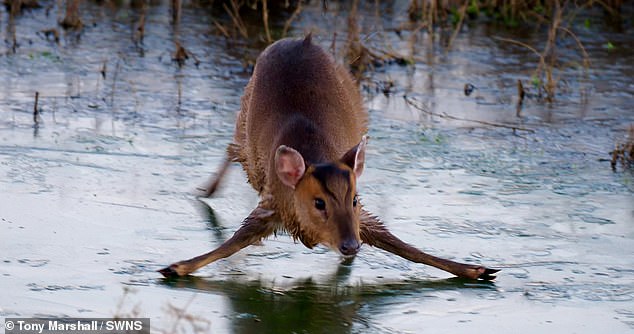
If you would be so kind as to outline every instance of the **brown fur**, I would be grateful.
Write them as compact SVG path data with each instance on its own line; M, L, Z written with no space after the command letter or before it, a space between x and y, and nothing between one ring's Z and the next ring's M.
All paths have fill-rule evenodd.
M273 170L275 149L281 145L293 147L310 163L335 161L360 141L361 137L367 130L367 112L363 107L360 95L347 71L339 65L322 49L312 43L309 36L306 40L282 40L270 46L259 56L253 75L246 88L241 103L234 139L235 145L228 154L236 153L232 159L241 162L251 184L262 196L272 195L275 199L272 208L283 223L282 227L310 248L319 242L314 235L302 235L296 219L292 195L279 181Z
M241 110L238 117L234 139L235 147L230 148L237 155L236 160L241 162L253 187L261 194L266 186L272 186L276 178L267 178L271 171L272 157L277 147L282 144L295 148L311 162L328 161L336 160L350 148L357 144L363 134L367 132L367 113L364 108L359 93L346 69L335 64L334 60L318 46L311 44L310 37L303 41L291 40L281 40L267 48L259 57L252 77L241 100Z
M312 205L314 197L326 200L327 214L334 216L331 220L323 217L321 213L311 207L295 210L299 216L295 220L293 224L285 226L292 236L299 239L306 246L311 248L320 243L327 245L336 250L341 243L341 236L351 236L360 241L358 219L360 206L354 207L347 205L341 205L341 203L352 203L355 194L356 182L355 177L351 172L350 167L342 163L331 165L311 166L307 172L306 176L297 192L295 203L301 205L300 203L308 203ZM300 221L305 223L299 225ZM313 224L307 222L314 222Z
M313 44L310 35L303 40L283 39L269 46L258 58L253 75L246 87L236 125L234 141L227 149L227 158L216 178L204 191L207 196L214 192L231 161L241 163L251 184L260 195L261 201L234 235L217 249L192 259L176 263L159 271L166 276L182 276L218 259L226 257L280 229L285 230L309 248L321 243L348 255L355 255L362 241L381 248L413 261L428 264L462 277L492 279L495 271L481 266L462 264L428 255L402 241L390 233L380 221L363 209L356 199L356 181L363 171L368 117L357 88L347 71L339 65L321 48Z

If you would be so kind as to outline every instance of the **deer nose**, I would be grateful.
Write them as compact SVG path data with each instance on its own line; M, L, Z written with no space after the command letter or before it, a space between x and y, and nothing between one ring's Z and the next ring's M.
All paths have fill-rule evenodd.
M343 255L348 256L355 255L359 252L360 246L359 242L355 239L350 239L352 240L346 240L341 243L339 247L339 250Z

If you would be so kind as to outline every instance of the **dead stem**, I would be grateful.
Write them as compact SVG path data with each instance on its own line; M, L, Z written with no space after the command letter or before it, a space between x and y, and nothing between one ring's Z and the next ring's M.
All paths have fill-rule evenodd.
M240 6L236 0L231 0L231 10L224 2L223 7L227 13L231 18L235 27L243 38L248 38L248 32L246 27L239 13Z
M303 2L299 1L297 3L297 7L289 18L285 23L283 29L282 33L282 37L286 37L287 34L291 24L294 20L298 17L302 10L302 3Z
M539 78L540 83L538 87L540 92L541 97L541 86L542 88L541 82L543 82L542 77L542 71L547 67L544 54L539 52L533 47L525 43L516 40L505 38L494 36L494 39L502 41L519 45L526 48L536 54L539 58L539 64L535 71L534 76Z
M369 66L371 62L368 50L361 41L360 34L360 29L358 21L358 0L354 0L348 15L348 32L346 50L346 60L353 75L358 81L363 73Z
M522 103L524 99L525 95L525 92L521 80L518 80L517 83L518 92L519 102Z
M522 82L518 78L517 83L518 97L518 101L516 107L516 117L520 117L521 110L523 105L525 94L524 88Z
M106 79L107 67L107 60L108 59L104 60L102 66L100 70L100 74L101 74L103 79L105 80Z
M556 56L556 50L555 45L557 38L557 32L562 20L562 12L559 0L555 0L555 10L548 33L548 39L542 54L548 61L548 66L545 67L546 77L546 97L548 102L553 102L556 86L556 82L553 78L553 70L555 66Z
M522 46L528 49L534 53L539 57L540 57L540 63L544 62L543 56L541 53L531 46L525 43L512 39L495 36L491 38L498 40L515 44Z
M35 99L33 113L33 119L35 126L38 126L39 124L39 112L38 105L39 97L39 93L37 90L35 93Z
M16 35L15 21L15 17L20 13L21 5L21 0L10 0L10 12L8 24L8 32L11 37L11 49L14 54L16 53L18 45Z
M60 39L58 30L54 28L49 28L51 29L45 29L40 31L40 33L44 34L44 37L48 40L52 37L55 43L59 45Z
M176 51L174 53L172 57L172 61L175 61L180 69L185 63L188 58L189 58L187 50L177 41L175 41L175 47Z
M457 36L457 35L460 31L465 17L467 8L469 4L470 0L465 0L464 4L463 5L460 9L460 17L455 29L451 36L447 45L446 51L448 51L451 47L453 42Z
M66 11L64 19L59 24L65 29L73 29L78 30L82 28L83 24L80 18L79 13L79 8L80 0L66 0Z
M196 56L191 52L184 47L183 47L181 43L177 41L173 42L175 43L176 50L173 55L171 60L176 61L180 69L183 65L184 65L186 61L190 56L194 59L194 63L197 68L200 63L200 62Z
M359 81L363 73L375 65L381 65L392 62L396 63L403 66L413 64L415 60L415 56L407 57L397 52L392 49L388 39L386 37L383 43L387 46L383 49L373 48L361 39L361 35L360 26L358 22L358 11L357 11L359 0L353 2L348 14L348 33L345 50L345 59L354 77ZM334 56L336 34L335 34L331 48ZM378 13L378 2L375 1L375 13ZM378 32L371 34L385 37L383 33ZM380 22L378 15L375 21ZM419 25L420 28L425 25Z
M177 63L179 68L183 67L184 64L185 66L185 61L191 57L194 59L194 64L197 68L199 64L200 66L200 62L196 56L190 51L186 49L185 48L180 42L176 41L174 41L174 43L176 47L176 51L174 51L174 54L171 59Z
M107 59L105 59L102 64L101 68L99 70L99 74L100 72L101 79L97 78L95 88L95 95L99 95L101 81L103 80L104 82L104 86L105 88L106 71Z
M572 31L565 27L557 27L562 30L568 34L574 39L577 44L577 45L583 54L583 62L584 66L586 69L590 67L591 63L590 62L590 58L585 48L581 42L576 35Z
M17 10L19 11L15 14L19 14L22 10L27 9L43 8L42 7L38 1L39 0L4 0L4 4L7 9L7 11L10 11L12 6L12 2L18 5Z
M273 42L270 31L269 27L268 12L267 0L262 0L262 5L263 5L262 9L262 13L264 26L266 38L267 43L269 44Z
M408 5L408 15L410 20L412 21L416 21L418 18L419 13L420 9L419 8L419 4L418 0L413 0L410 3L409 7Z
M438 0L431 0L430 3L430 7L428 11L427 10L428 19L427 21L428 25L428 29L429 33L433 36L433 26L438 20ZM422 8L425 8L424 4ZM422 2L425 3L425 1Z
M198 333L209 333L211 322L203 317L192 315L187 312L188 307L191 305L196 295L194 294L186 304L181 308L174 306L171 304L167 304L167 313L175 319L171 319L172 323L172 328L168 333L190 332L190 331L185 330L184 324L181 324L183 321L191 326L191 332Z
M117 77L120 69L120 59L118 59L116 65L115 72L114 72L112 85L110 102L111 106L114 106L114 99L116 88Z
M10 16L11 17L13 18L19 14L20 14L22 7L22 1L20 0L8 0L10 1L6 2L7 5L9 10Z
M535 130L523 127L506 124L489 122L477 120L462 118L446 114L446 113L441 114L428 110L423 106L418 103L421 103L415 100L415 99L405 95L403 97L407 103L416 109L426 114L442 118L450 119L460 121L464 121L469 122L476 123L488 126L504 128L521 131L526 131L534 134Z
M137 26L134 33L133 40L136 45L143 44L145 29L146 16L147 6L144 0L142 7L141 8L141 12Z
M184 76L176 74L175 77L177 84L177 107L176 109L177 113L180 113L181 109L182 101L182 79L183 77Z
M611 167L613 171L616 171L616 167L618 162L620 161L623 168L630 167L634 167L634 124L630 124L627 137L623 143L617 141L615 145L615 149L611 153L612 157L611 162Z
M426 27L427 23L423 22L418 24L417 25L412 31L409 39L410 51L411 49L410 55L410 59L415 59L417 41L421 30Z
M374 63L379 62L384 63L393 60L398 64L401 65L412 63L412 57L407 58L395 51L392 46L391 39L385 34L386 30L383 24L381 16L379 0L374 0L374 10L375 32L372 33L377 36L377 39L382 38L380 44L385 46L383 50L376 50L384 55L380 56L371 50L370 46L366 46L370 56ZM411 43L410 46L414 46ZM413 55L413 49L411 54Z
M619 1L608 1L609 3L599 0L593 0L588 2L590 3L588 4L592 5L592 3L596 3L603 7L604 10L614 17L619 16L619 11L617 10L620 5L621 5Z
M217 21L215 20L214 19L213 23L216 27L223 35L225 38L229 39L230 37L230 35L225 27Z
M115 319L129 318L138 317L140 313L140 307L138 303L134 305L130 311L124 313L124 305L127 304L126 297L129 295L136 293L136 290L128 287L123 287L123 294L121 298L117 304L113 317Z
M180 0L171 0L172 16L172 24L176 25L180 22L182 7L182 1Z

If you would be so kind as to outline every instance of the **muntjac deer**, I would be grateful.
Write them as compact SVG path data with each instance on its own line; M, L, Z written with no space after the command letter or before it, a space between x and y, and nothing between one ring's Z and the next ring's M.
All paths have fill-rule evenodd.
M227 149L227 158L216 177L206 190L208 196L214 192L231 162L241 162L250 183L259 194L261 200L233 236L216 249L206 254L173 264L158 271L167 277L187 275L212 262L229 256L245 247L255 243L279 230L285 230L310 249L318 244L324 244L346 256L355 256L363 243L378 247L412 261L430 265L464 278L489 280L496 278L492 274L498 271L480 266L459 263L429 255L404 242L389 232L382 222L363 208L358 198L356 184L364 169L368 115L362 104L360 94L347 71L333 60L324 50L312 43L309 35L303 40L283 39L271 45L258 57L253 75L246 87L237 121L233 143Z

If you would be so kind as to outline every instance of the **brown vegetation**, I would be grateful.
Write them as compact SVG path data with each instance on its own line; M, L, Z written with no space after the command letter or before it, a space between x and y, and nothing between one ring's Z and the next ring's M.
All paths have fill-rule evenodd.
M77 30L82 28L83 24L80 18L79 9L80 0L66 0L66 10L64 19L59 24L65 29L75 29Z
M611 161L611 165L612 169L616 171L617 163L620 161L622 168L630 168L634 167L634 124L630 124L628 134L626 139L621 142L617 141L614 151L611 152L612 157Z
M560 92L562 72L572 69L578 69L586 75L591 64L582 42L574 32L573 24L579 13L592 7L601 7L608 17L620 17L623 0L575 2L560 0L410 0L407 11L402 13L405 19L399 26L391 27L372 26L373 31L366 31L368 19L358 14L364 9L375 8L374 21L381 22L381 1L362 1L356 0L334 4L325 0L323 4L323 15L337 20L341 16L346 17L344 34L336 32L343 27L335 27L325 34L332 34L331 52L338 59L343 59L359 82L367 81L367 73L378 67L393 64L409 66L417 62L426 61L417 55L416 49L425 48L431 55L438 46L448 53L454 41L466 25L480 22L508 27L529 26L544 34L543 43L535 45L505 37L494 37L497 41L520 46L536 56L534 69L528 73L518 73L518 97L517 110L518 116L526 99L535 98L539 101L552 102ZM242 40L264 46L288 35L293 23L302 19L304 1L276 0L226 0L222 1L200 2L195 6L208 6L213 14L212 30L231 41ZM171 58L182 68L188 58L193 58L199 63L195 56L181 44L179 36L179 24L183 7L192 4L181 0L170 0L171 20L175 34L174 42L176 46ZM8 37L14 53L20 46L16 37L14 18L26 8L35 8L41 5L35 0L3 0L9 14ZM149 3L145 0L133 0L129 5L139 12L132 25L132 41L143 54L143 40L146 33L146 13ZM65 6L64 17L59 23L64 29L81 30L80 0L67 0L57 4ZM376 80L366 83L378 92L388 95L399 89L389 80L378 84ZM560 47L567 44L576 47L578 58L570 62L562 61ZM400 37L409 41L405 51L393 50L388 33L395 33ZM55 28L39 31L44 37L59 43L60 33ZM308 33L310 29L306 29L293 35L302 35ZM323 37L324 31L316 33ZM561 43L567 40L574 43ZM253 59L244 62L252 63Z
M410 25L395 28L395 32L400 35L404 30L409 32L412 43L416 42L416 35L426 31L432 44L437 34L441 38L442 46L448 50L466 22L480 20L494 23L509 27L516 27L520 25L541 26L547 27L543 45L530 45L520 41L498 36L497 41L519 45L536 55L535 70L522 80L531 84L520 84L521 89L518 93L522 100L526 97L536 97L549 103L555 99L563 70L578 67L586 73L590 66L589 58L583 45L572 29L572 22L580 12L594 6L600 6L609 17L617 17L623 1L619 0L600 2L575 2L556 0L539 1L533 0L411 0L407 12L402 14L409 16ZM418 59L413 55L405 56L391 49L390 45L371 46L366 39L368 34L380 36L386 31L377 31L365 32L361 26L358 11L360 5L376 6L379 18L378 8L380 4L377 0L373 3L355 0L348 3L347 20L347 36L340 53L357 79L361 78L362 74L375 67L393 63L405 65L413 64ZM302 1L292 2L286 1L284 6L295 8L288 18L281 33L276 33L270 22L271 11L281 8L280 1L260 0L249 4L243 1L231 0L221 2L224 10L231 20L229 25L214 21L217 31L228 38L253 38L253 31L242 17L247 11L257 11L262 18L259 38L268 44L277 39L286 36L292 22L301 16ZM563 62L558 55L558 47L564 39L572 39L577 47L580 60L572 64ZM525 90L531 87L536 90L535 94L526 95ZM328 11L328 1L324 1L324 12ZM518 112L521 108L522 103L518 103ZM332 42L335 46L336 34Z

